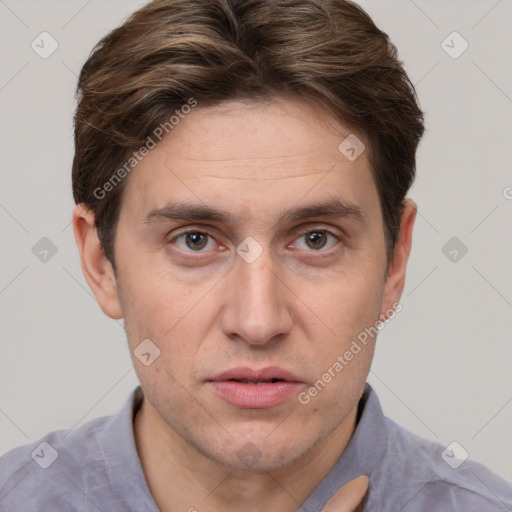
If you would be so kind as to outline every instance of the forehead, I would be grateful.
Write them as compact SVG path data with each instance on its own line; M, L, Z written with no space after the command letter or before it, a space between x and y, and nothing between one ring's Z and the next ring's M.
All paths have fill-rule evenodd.
M282 211L284 205L332 198L336 196L347 203L358 204L364 209L365 203L378 198L365 151L352 162L340 149L340 144L353 135L348 127L341 124L313 105L297 99L278 98L266 103L231 101L212 107L197 107L181 118L171 131L133 170L124 192L126 203L140 215L146 215L150 210L163 207L171 201L200 203L236 209L265 215L270 209Z

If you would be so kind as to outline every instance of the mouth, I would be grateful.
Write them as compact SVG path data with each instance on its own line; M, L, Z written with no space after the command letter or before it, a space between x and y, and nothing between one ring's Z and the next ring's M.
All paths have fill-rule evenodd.
M268 367L258 370L245 367L228 370L219 374L212 379L207 380L206 383L215 394L231 405L241 408L262 409L274 407L281 404L288 398L299 390L305 383L292 373L279 367Z
M254 384L256 385L273 383L278 382L285 382L287 381L281 379L273 378L274 379L266 380L257 380L237 379L229 379L228 381L244 383L245 384Z

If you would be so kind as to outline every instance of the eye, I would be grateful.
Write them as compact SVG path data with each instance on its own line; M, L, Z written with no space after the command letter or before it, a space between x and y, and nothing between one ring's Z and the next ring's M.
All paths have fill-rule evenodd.
M211 250L215 247L215 243L213 238L208 234L203 232L197 231L189 231L180 234L173 239L172 242L175 242L178 248L186 252L206 252L201 250L203 249Z
M326 250L335 246L338 240L336 236L332 233L326 230L312 230L314 231L309 231L300 235L298 239L299 241L303 240L305 242L303 244L297 243L295 244L298 249L305 250L310 250L324 252L320 250L324 249ZM329 237L332 239L329 245Z

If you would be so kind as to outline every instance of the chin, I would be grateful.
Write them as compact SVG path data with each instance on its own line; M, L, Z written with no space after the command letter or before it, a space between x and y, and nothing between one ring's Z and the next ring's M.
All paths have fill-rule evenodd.
M305 439L293 439L293 435L290 432L289 435L276 437L270 441L267 434L260 437L250 436L238 436L239 442L234 442L233 438L225 440L225 449L220 453L215 454L214 459L217 462L236 470L244 470L262 472L277 471L293 463L301 458L311 449L314 444L309 442Z

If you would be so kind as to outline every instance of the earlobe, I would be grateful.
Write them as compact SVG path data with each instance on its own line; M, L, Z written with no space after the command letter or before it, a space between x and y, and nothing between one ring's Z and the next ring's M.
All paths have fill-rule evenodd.
M122 313L119 300L116 279L112 265L105 255L105 253L100 243L94 223L95 218L93 212L88 209L83 205L77 205L73 212L73 226L75 238L80 256L82 269L85 278L88 284L95 296L103 312L108 316L114 319L122 318Z
M402 294L405 282L406 268L412 245L412 233L417 211L417 206L412 200L408 199L405 202L404 209L401 220L401 224L399 236L394 251L392 260L389 265L386 281L384 287L381 316L392 310L392 305L398 303Z

